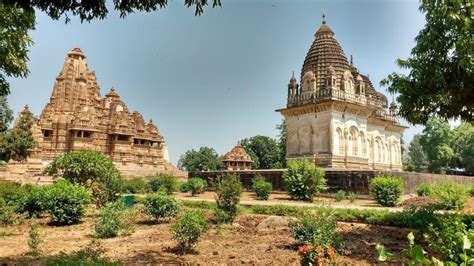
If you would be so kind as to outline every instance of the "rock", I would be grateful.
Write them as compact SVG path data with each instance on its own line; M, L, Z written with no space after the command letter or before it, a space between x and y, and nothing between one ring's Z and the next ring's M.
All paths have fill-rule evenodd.
M279 216L270 216L263 220L257 227L257 229L272 229L287 228L288 226L288 221L287 217Z

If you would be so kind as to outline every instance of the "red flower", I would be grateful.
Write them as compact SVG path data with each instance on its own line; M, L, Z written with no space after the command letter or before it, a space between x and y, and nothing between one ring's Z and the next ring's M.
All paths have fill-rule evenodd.
M309 249L310 248L306 245L302 246L301 245L298 249L298 253L301 254L305 254Z

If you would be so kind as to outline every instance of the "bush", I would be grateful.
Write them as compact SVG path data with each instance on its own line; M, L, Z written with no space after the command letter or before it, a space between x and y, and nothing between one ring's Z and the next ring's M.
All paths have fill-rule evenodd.
M41 186L39 187L32 187L28 193L27 197L25 199L22 207L23 211L27 212L29 217L39 217L46 210L47 196L46 190L48 189L48 186Z
M383 206L395 206L399 200L404 190L403 182L400 178L392 176L378 176L371 180L369 187L370 193L373 195L377 202Z
M61 173L62 177L68 181L73 183L82 185L91 191L95 202L97 205L102 206L109 201L114 201L120 197L123 181L118 170L112 160L100 152L90 151L82 151L78 152L69 152L57 157L45 168L44 172L49 175L56 175Z
M143 193L147 193L151 191L150 184L150 183L145 181L143 178L139 177L131 179L127 180L124 180L122 188L123 193L130 193L134 194Z
M187 211L184 216L179 219L172 225L172 229L174 236L173 238L178 241L178 248L184 253L189 250L191 250L193 246L197 244L199 238L209 230L209 226L206 221L204 215L202 211Z
M447 210L461 210L465 205L469 197L469 191L467 187L463 185L458 184L454 182L442 182L434 185L432 189L433 196L437 199L439 203L439 208Z
M100 215L96 221L94 226L95 230L95 236L99 238L110 238L118 236L126 236L132 234L134 230L133 226L135 219L135 215L136 213L132 210L127 210L124 205L123 201L119 200L115 202L110 202L106 204L102 210Z
M191 192L192 196L196 196L194 195L199 194L204 193L207 187L207 181L200 178L194 177L196 178L191 178L187 181L185 186L186 190Z
M336 249L337 252L341 253L344 251L342 238L336 233L337 218L335 215L335 211L329 208L319 208L306 211L296 219L294 218L289 220L289 225L293 238L297 240L304 245L311 245L323 247L327 247L330 246Z
M11 204L15 205L21 208L27 195L27 190L25 186L21 186L20 184L7 181L0 181L0 198L2 198L7 204Z
M183 192L181 193L185 193L190 191L188 182L178 182L178 191Z
M419 196L431 196L432 194L432 186L428 184L424 183L422 184L420 184L416 189L416 194Z
M252 189L256 194L257 199L262 200L268 200L269 197L273 189L272 185L270 182L266 182L264 178L261 176L257 176L253 181Z
M19 208L17 205L13 204L6 203L4 199L0 197L0 226L14 225L22 223L26 217L26 214L21 214L17 212Z
M26 254L33 257L37 257L40 256L42 252L40 248L40 246L44 241L41 234L39 230L40 228L40 224L38 223L33 223L30 225L30 229L28 233L29 239L28 237L28 242L29 250Z
M237 206L240 201L240 196L242 192L243 188L238 175L232 174L228 174L226 175L218 176L214 181L215 191L217 195L216 201L217 209L218 209L224 212L228 215L228 220L224 221L226 223L232 223L238 212Z
M348 193L347 197L351 204L352 203L356 201L358 197L357 193L351 191L351 192Z
M148 215L152 217L158 221L161 218L165 218L174 217L178 214L180 207L178 201L172 197L161 193L156 193L158 194L154 194L146 196L143 202L143 212Z
M325 173L322 169L317 167L312 163L307 160L293 160L288 163L288 170L283 174L283 178L285 181L288 193L291 198L299 200L311 200L319 193L327 188L326 184L326 180L324 177Z
M67 254L63 252L61 252L57 255L47 259L42 265L49 266L67 265L80 266L87 266L110 265L108 266L117 265L123 265L115 262L111 262L104 256L105 250L98 241L94 239L86 247L79 250L71 254Z
M91 195L85 188L77 184L73 184L64 180L59 180L45 190L45 200L46 198L45 207L46 211L50 216L51 223L55 225L68 225L78 223L85 213L86 204L90 203Z
M150 187L153 192L163 191L167 194L170 195L175 191L177 190L178 186L178 178L174 175L170 173L162 173L155 177L151 177L148 182L148 183Z
M341 190L337 191L334 195L334 199L338 202L342 201L345 197L345 193L346 195L345 191Z

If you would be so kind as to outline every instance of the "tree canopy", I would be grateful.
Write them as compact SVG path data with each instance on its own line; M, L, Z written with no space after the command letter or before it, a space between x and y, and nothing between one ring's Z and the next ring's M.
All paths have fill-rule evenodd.
M263 169L282 168L284 164L281 160L281 155L279 146L276 140L267 136L258 135L253 137L247 138L240 141L240 144L251 157L253 161L253 169Z
M35 139L34 141L32 130L32 126L35 120L31 112L27 110L22 112L17 122L12 129L6 129L8 126L8 124L4 126L5 131L1 132L0 130L0 160L7 162L12 159L18 161L22 161L26 160L29 155L36 144ZM4 105L0 108L6 108L2 111L7 115L11 115L11 111L4 101ZM11 117L7 119L3 118L1 119L6 121L11 120Z
M185 154L181 155L181 156L178 162L178 167L185 170L189 172L204 171L208 171L219 170L221 167L221 163L220 158L216 151L212 148L208 147L202 147L198 150L188 150Z
M408 70L408 74L392 73L380 83L388 86L388 91L392 93L399 93L397 100L400 104L400 115L413 124L424 124L428 122L429 118L435 115L445 119L453 119L460 118L466 121L473 121L474 117L474 60L472 50L473 43L472 36L472 3L467 0L438 1L434 0L421 0L420 11L425 13L426 24L415 39L417 43L411 52L411 57L405 60L398 59L397 63L400 68Z
M28 57L28 48L34 43L27 32L35 29L35 9L45 13L54 20L58 20L64 18L67 24L70 20L70 16L78 16L82 22L88 22L97 19L101 20L106 18L111 6L120 13L120 18L125 18L128 14L136 12L150 12L164 8L169 4L170 0L138 0L128 1L114 0L112 5L106 1L93 1L75 0L65 1L43 0L4 0L0 2L0 96L4 96L10 94L10 89L9 84L6 80L7 77L25 77L29 74L27 65ZM184 0L184 5L188 7L195 7L195 16L200 15L204 12L204 8L212 2L212 7L221 6L221 0Z

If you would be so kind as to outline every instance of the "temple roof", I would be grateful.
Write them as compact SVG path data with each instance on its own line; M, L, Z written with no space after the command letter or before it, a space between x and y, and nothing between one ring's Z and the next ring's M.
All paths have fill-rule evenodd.
M248 155L244 149L240 144L241 143L237 143L237 145L230 151L226 153L223 157L222 161L225 162L233 161L236 162L247 162L252 163L253 161L249 155Z

